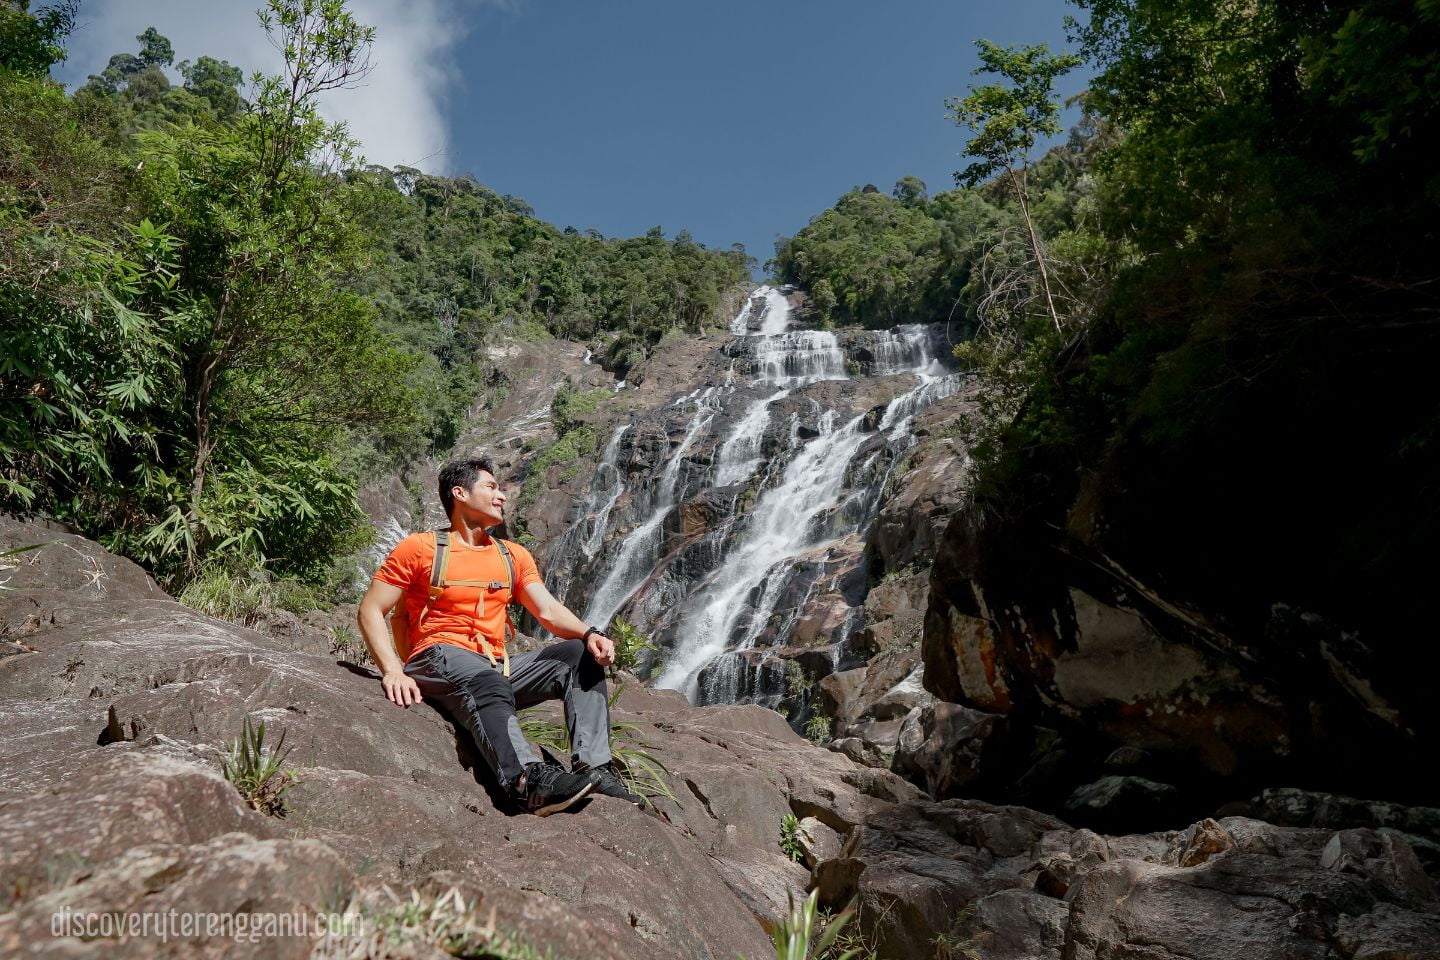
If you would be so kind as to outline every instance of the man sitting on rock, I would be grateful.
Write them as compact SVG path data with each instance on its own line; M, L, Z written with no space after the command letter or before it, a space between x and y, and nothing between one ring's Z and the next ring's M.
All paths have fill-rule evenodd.
M613 642L596 628L586 625L546 590L531 554L520 545L492 538L486 530L502 522L505 498L488 459L472 458L446 463L439 475L439 496L451 522L447 532L413 534L400 542L382 564L359 607L358 624L371 655L381 671L384 693L390 701L405 708L428 697L470 733L485 762L521 808L542 816L565 809L594 791L643 806L643 798L628 791L611 765L609 712L604 668L615 660ZM522 735L515 711L543 701L563 698L573 754L570 772L542 760ZM564 639L537 652L510 657L507 651L508 605L512 594L553 634ZM403 663L391 640L385 616L404 599L410 650ZM448 536L448 555L436 563L437 540Z

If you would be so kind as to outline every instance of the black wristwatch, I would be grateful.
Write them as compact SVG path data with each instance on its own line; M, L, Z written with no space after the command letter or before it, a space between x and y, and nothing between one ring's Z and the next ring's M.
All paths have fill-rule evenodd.
M585 633L581 636L582 641L587 641L591 634L603 635L602 631L593 626L587 626Z

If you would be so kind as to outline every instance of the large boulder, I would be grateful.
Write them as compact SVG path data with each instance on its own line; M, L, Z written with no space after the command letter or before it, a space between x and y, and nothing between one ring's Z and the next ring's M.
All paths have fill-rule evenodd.
M1362 957L1418 960L1440 956L1440 901L1410 848L1395 832L1360 829L1338 831L1280 827L1240 817L1200 821L1183 831L1105 837L1023 808L955 800L901 804L871 816L850 838L840 855L817 865L814 878L824 903L856 906L858 931L868 947L887 957L967 956L1021 960L1180 956L1201 960Z

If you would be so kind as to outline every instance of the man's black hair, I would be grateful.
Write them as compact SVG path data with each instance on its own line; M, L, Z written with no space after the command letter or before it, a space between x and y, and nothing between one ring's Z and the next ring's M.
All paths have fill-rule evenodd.
M487 472L495 477L495 471L492 461L485 457L473 457L449 461L440 470L438 482L438 492L446 517L449 518L453 507L453 498L452 489L457 486L469 490L478 479L481 472Z

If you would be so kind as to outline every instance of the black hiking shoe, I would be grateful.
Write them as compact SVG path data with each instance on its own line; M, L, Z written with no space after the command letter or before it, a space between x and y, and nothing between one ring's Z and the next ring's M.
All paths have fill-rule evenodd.
M629 790L624 781L616 772L610 762L600 766L583 770L594 780L594 793L621 799L635 805L643 810L648 806L645 797Z
M565 809L590 794L595 788L594 779L587 774L571 773L551 764L537 762L526 765L521 779L512 792L518 804L526 811L542 817Z

